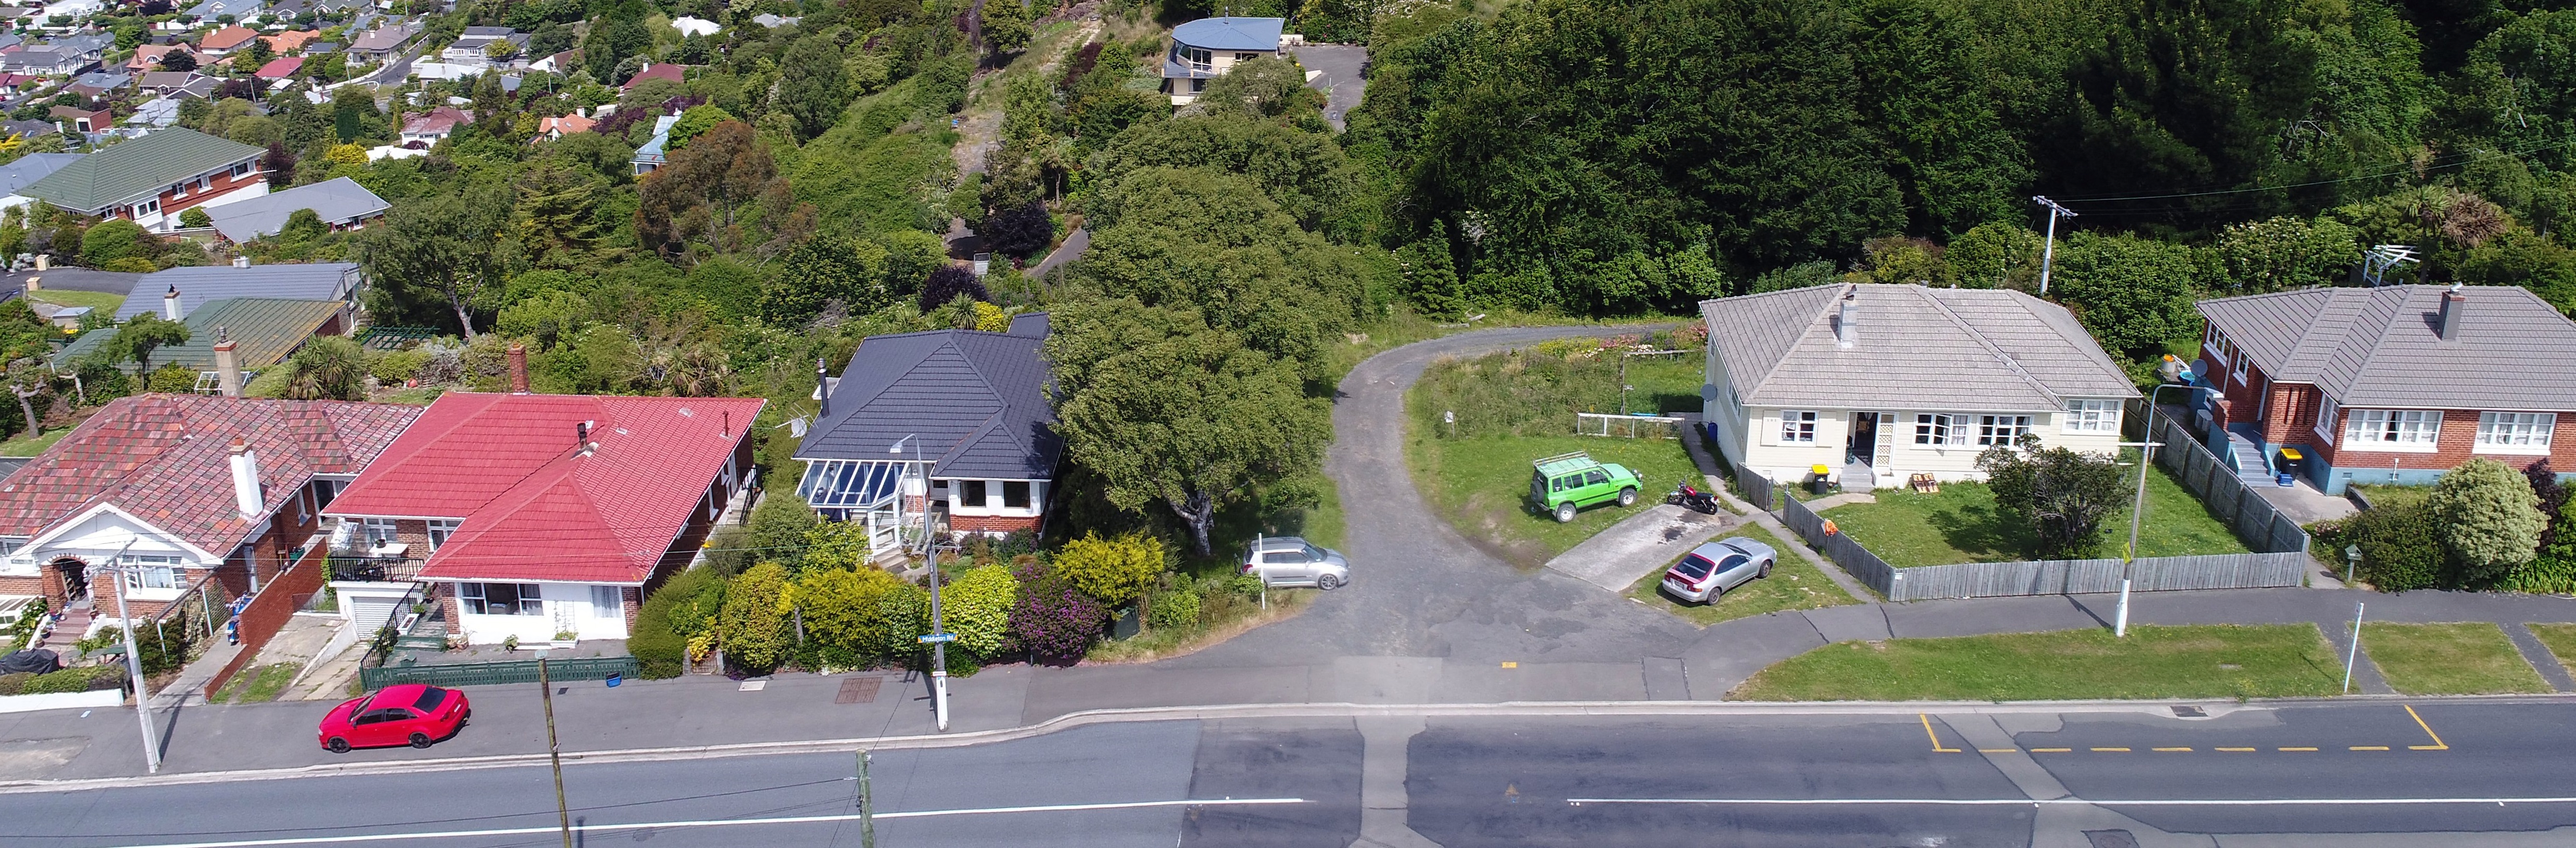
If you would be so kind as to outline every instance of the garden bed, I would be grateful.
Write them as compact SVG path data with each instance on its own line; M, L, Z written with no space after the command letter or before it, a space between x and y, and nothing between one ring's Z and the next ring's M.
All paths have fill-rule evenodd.
M1877 490L1875 503L1845 504L1819 513L1835 523L1838 529L1891 565L1900 568L1978 562L2008 562L2038 559L2031 525L2001 513L1990 488L1979 482L1944 483L1938 493L1924 494L1906 488ZM2249 548L2159 466L2148 478L2146 520L2140 529L2138 557L2247 553ZM2102 522L2103 540L2095 555L2117 558L2126 542L2131 511L2125 504Z
M1662 610L1702 627L1729 620L1783 611L1821 608L1858 602L1816 567L1794 553L1789 546L1760 527L1749 523L1722 534L1719 539L1743 537L1771 546L1779 555L1770 578L1757 579L1706 604L1681 603L1660 590L1661 580L1670 563L1645 576L1629 591L1629 597L1647 606Z
M2547 693L2553 690L2524 659L2497 624L2482 622L2422 624L2366 623L2362 628L2362 646L2395 690L2407 695L2446 695Z
M2313 625L2220 626L2137 626L2123 640L2105 629L1945 638L1847 642L1821 647L1763 669L1727 695L1730 700L1785 701L1840 700L1972 700L1985 701L2324 696L2338 693L2342 660Z

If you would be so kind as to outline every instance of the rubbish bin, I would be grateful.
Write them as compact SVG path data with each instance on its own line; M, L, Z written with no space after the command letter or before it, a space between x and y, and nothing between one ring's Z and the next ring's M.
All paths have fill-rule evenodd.
M2284 448L2279 451L2276 479L2278 485L2284 487L2294 486L2304 458L2302 453L2297 448Z
M1811 467L1811 472L1806 482L1812 493L1820 496L1829 494L1832 487L1829 479L1830 471L1829 466L1818 464Z

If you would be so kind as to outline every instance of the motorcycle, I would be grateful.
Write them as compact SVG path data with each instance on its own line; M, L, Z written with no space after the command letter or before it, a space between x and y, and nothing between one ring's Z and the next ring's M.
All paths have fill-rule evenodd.
M1715 515L1719 513L1721 508L1713 494L1697 490L1685 479L1679 483L1679 488L1667 496L1665 504L1676 505L1705 514Z

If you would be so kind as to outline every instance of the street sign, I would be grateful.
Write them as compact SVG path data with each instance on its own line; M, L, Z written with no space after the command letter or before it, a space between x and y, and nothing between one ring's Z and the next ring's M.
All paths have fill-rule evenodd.
M936 633L918 637L918 641L923 644L946 643L956 641L956 633Z

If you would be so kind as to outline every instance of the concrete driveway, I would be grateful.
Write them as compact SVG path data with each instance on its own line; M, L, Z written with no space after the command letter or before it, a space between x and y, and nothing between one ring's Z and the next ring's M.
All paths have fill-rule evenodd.
M1706 515L1668 504L1655 506L1627 518L1582 542L1547 563L1546 567L1572 576L1610 592L1624 593L1636 582L1740 521L1727 515Z
M1310 72L1308 87L1325 92L1327 100L1323 116L1337 131L1346 128L1346 114L1361 102L1365 84L1362 72L1367 60L1366 48L1354 45L1325 45L1311 44L1295 48L1294 55L1298 62Z

